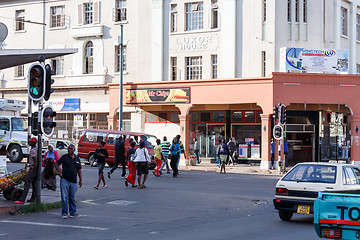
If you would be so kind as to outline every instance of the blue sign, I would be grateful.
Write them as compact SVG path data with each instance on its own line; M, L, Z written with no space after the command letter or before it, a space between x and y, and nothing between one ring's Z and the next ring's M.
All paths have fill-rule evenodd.
M80 110L80 98L66 98L63 106L61 110L59 111L75 111Z

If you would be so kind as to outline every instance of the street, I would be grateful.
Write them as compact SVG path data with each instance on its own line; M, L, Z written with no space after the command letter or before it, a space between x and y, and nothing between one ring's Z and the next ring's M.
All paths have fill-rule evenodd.
M178 178L173 178L171 174L166 174L156 179L151 172L146 183L148 189L126 188L119 169L112 175L112 179L106 179L108 187L97 190L93 188L97 178L97 169L87 166L83 166L83 187L77 191L77 209L82 218L61 220L61 209L42 213L0 217L0 239L143 239L268 239L317 239L312 222L312 216L294 216L292 222L284 222L280 220L272 203L274 188L279 176L247 174L221 174L212 172L192 171L180 171ZM9 163L9 171L20 168L23 164L15 164ZM110 168L104 168L106 173Z

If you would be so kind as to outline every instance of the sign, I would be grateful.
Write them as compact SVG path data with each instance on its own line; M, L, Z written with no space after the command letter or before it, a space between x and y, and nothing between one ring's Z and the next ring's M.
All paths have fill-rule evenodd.
M5 156L3 155L0 155L0 177L3 177L6 173L6 156L7 158L6 154Z
M282 139L283 137L283 129L280 125L276 125L275 127L274 125L273 133L273 137L278 140Z
M248 145L246 144L240 144L239 147L239 158L248 158Z
M254 138L245 138L245 143L247 144L251 144L249 145L254 144Z
M77 127L82 128L83 126L83 114L74 114L74 127Z
M284 47L280 49L280 72L285 72L293 70L312 72L348 73L348 65L349 59L348 54L348 50L330 49L319 49L297 48Z
M190 88L172 88L167 89L161 88L163 89L134 89L126 90L126 104L138 104L165 103L190 103Z
M79 111L80 109L80 98L65 98L65 99L49 101L49 105L51 105L55 111Z
M203 33L199 34L187 34L182 36L176 35L170 35L170 52L187 52L192 51L190 52L197 51L207 51L214 50L218 49L219 45L218 35L215 33Z

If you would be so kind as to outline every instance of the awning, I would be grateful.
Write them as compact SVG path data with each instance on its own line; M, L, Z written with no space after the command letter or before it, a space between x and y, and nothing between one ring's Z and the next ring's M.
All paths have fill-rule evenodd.
M75 53L78 51L76 48L67 48L65 49L0 49L0 70L16 66L34 62L38 61L39 56L43 55L46 59L48 59Z

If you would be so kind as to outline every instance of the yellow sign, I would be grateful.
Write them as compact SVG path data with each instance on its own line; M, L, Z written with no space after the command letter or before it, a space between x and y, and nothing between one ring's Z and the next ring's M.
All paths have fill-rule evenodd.
M174 88L172 89L134 89L126 90L126 104L140 104L163 103L190 103L190 88Z

